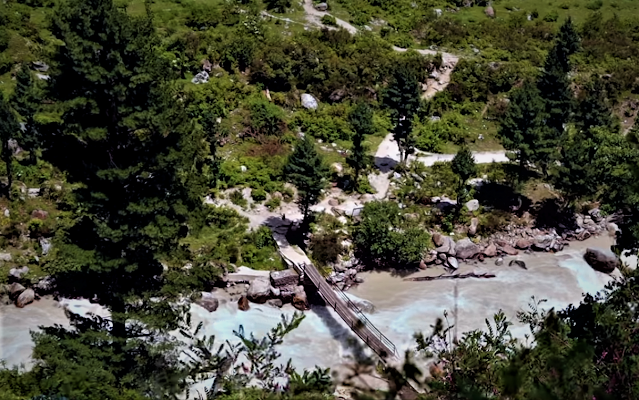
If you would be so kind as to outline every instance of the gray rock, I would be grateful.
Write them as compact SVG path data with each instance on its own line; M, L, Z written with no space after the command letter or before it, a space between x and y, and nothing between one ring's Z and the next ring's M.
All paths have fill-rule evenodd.
M41 294L50 293L53 288L54 281L52 280L54 279L49 276L48 276L41 279L36 283L34 287L37 292Z
M495 260L495 265L498 266L502 266L504 262L504 259L501 257L500 257Z
M315 9L318 11L324 12L328 10L328 4L325 2L323 2L316 5L315 4Z
M554 246L555 237L553 235L547 234L549 235L541 235L535 236L534 240L532 245L534 249L542 251L549 249Z
M34 198L39 196L40 194L40 188L29 188L27 191L28 197L30 198Z
M620 262L616 255L612 251L598 248L587 248L586 252L584 255L584 260L594 269L601 272L606 273L611 273L620 266Z
M495 244L491 243L482 251L482 254L487 257L495 257L497 254L497 247Z
M275 308L281 308L283 305L283 301L280 299L269 299L266 304Z
M4 212L4 216L8 218L10 217L10 211L9 209L5 209Z
M292 269L288 269L281 271L271 271L270 276L271 283L274 287L278 287L290 285L297 285L299 281L299 275L295 270L291 268Z
M362 311L366 313L374 313L375 311L375 306L369 301L364 299L354 298L350 298L351 302L358 308Z
M202 297L195 302L198 305L210 312L214 312L218 309L219 305L219 300L216 298L210 293L206 292L202 292Z
M40 61L33 61L32 64L34 69L41 72L46 72L49 70L49 66L44 62Z
M15 282L10 285L9 286L8 293L9 291L10 298L15 299L23 292L27 289L22 285L19 283Z
M290 285L286 286L279 287L280 291L280 296L279 296L283 302L292 302L293 298L295 294L295 289L297 285Z
M402 175L396 172L394 172L393 175L394 179L399 179L403 176Z
M468 230L468 234L471 236L475 236L475 235L477 232L478 225L479 223L479 219L475 217L471 219L471 223L469 228Z
M21 277L29 272L29 268L26 266L24 266L20 268L14 268L10 269L9 274L9 276L11 276L17 279L20 279Z
M24 290L18 297L16 301L16 306L20 308L22 308L31 303L35 300L35 292L31 288Z
M533 241L529 239L527 239L521 238L516 241L515 246L516 248L521 250L525 250L531 247L533 243Z
M12 260L12 255L9 253L0 253L0 261L3 261L7 262Z
M616 223L608 223L607 226L607 228L609 235L614 237L619 231L620 233L620 229Z
M457 259L454 257L448 257L447 260L447 262L450 268L455 269L455 270L459 268L459 264Z
M240 167L241 172L245 172L247 171L247 167L243 165L241 166Z
M511 260L508 265L508 266L512 266L514 265L518 266L523 269L527 270L527 268L525 262L520 260Z
M460 259L471 259L481 251L480 247L472 242L469 238L464 238L456 243L455 246L456 257Z
M51 243L49 239L41 237L39 240L40 245L42 249L42 254L46 256L49 252L51 249Z
M195 84L207 83L209 79L209 74L205 71L201 71L193 77L191 82Z
M411 173L411 177L416 181L421 183L424 180L423 177L416 173Z
M435 14L437 17L441 17L443 12L442 13L442 9L434 9Z
M266 302L271 296L271 286L269 280L262 278L258 278L251 282L248 290L247 297L249 301L262 304Z
M594 208L590 210L589 209L588 213L591 218L596 222L600 222L603 218L602 214L599 208Z
M456 244L454 240L448 236L442 235L441 236L441 240L443 241L443 245L440 246L435 249L439 253L444 253L451 256L455 256L456 254Z
M308 109L312 109L314 110L318 108L318 102L311 94L305 93L301 95L301 103L304 108Z
M271 287L271 295L274 297L278 297L282 294L281 293L280 289L275 287Z
M475 199L472 199L465 204L466 208L471 212L477 211L479 208L479 201Z

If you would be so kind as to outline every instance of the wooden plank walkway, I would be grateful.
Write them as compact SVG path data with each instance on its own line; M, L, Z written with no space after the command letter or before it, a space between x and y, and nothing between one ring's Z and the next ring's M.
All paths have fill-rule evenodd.
M314 265L310 264L294 264L297 270L311 281L327 304L332 307L343 320L351 329L355 333L377 354L383 359L387 361L397 358L397 353L395 345L378 330L363 313L340 289L334 290L321 275Z
M336 312L357 336L386 362L397 362L399 358L395 345L379 331L357 306L348 298L344 292L337 288L334 290L321 275L305 253L296 246L291 246L286 237L288 226L281 224L269 226L279 249L279 253L288 265L295 268L301 276L308 277L328 306L332 307Z

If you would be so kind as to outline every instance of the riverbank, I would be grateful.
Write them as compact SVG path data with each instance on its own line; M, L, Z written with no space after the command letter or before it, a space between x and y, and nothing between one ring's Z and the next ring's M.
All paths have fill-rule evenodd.
M368 317L397 347L400 354L414 346L413 334L418 331L429 332L432 324L448 310L450 324L455 322L453 312L457 303L457 330L459 335L468 330L485 328L484 320L502 309L513 322L517 311L526 309L531 297L548 300L544 307L562 308L579 302L585 293L594 293L602 289L613 277L593 270L582 258L587 247L610 247L613 239L605 235L573 243L563 251L556 253L539 253L523 254L517 257L526 263L528 270L507 266L510 259L506 258L503 266L495 266L492 262L476 265L461 264L460 273L476 270L494 273L497 277L490 279L473 279L449 281L417 282L405 281L386 272L363 272L364 283L351 289L349 293L372 303L376 309ZM352 342L358 343L355 336L330 308L313 306L300 326L288 336L280 349L283 359L291 358L296 368L312 368L316 365L341 370L353 360ZM12 306L0 306L0 357L10 365L28 362L32 344L28 332L41 325L68 324L62 308L53 300L45 298L23 309ZM196 304L191 307L194 326L203 321L206 335L215 335L218 343L237 341L232 332L240 326L258 336L265 335L280 319L282 314L291 316L295 309L287 304L281 310L267 305L252 304L248 312L239 311L235 302L221 302L217 311L212 314ZM98 311L96 306L83 301L65 301L77 311ZM442 273L444 268L436 267L410 275L414 277ZM523 325L515 324L514 333L521 338L527 331Z

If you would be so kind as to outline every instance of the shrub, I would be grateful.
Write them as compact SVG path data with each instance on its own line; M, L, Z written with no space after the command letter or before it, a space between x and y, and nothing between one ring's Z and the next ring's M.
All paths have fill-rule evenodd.
M313 235L310 242L310 248L313 260L321 266L325 266L331 263L335 263L338 259L339 255L344 252L344 248L341 244L341 239L338 233L333 232L319 235Z
M238 190L235 190L230 193L229 197L232 203L241 207L245 207L247 206L247 202L245 198L243 196L242 192Z
M286 130L286 125L284 121L284 113L281 108L261 98L251 100L248 106L250 114L250 126L255 134L274 135L278 135Z
M265 204L266 207L271 211L273 211L279 207L280 207L281 203L281 202L280 198L272 197L272 198L268 200Z
M266 198L266 193L264 189L258 188L257 189L253 189L251 192L251 196L254 201L259 202L264 201Z
M332 26L337 26L337 23L336 18L328 14L325 14L321 19L321 23L325 25Z
M422 229L404 219L396 202L377 201L366 203L361 214L361 221L355 228L353 240L357 257L368 265L398 268L404 268L416 265L422 258L423 253L426 249L430 239L430 235Z
M558 13L554 10L544 16L543 20L546 22L555 22L557 21L559 17Z

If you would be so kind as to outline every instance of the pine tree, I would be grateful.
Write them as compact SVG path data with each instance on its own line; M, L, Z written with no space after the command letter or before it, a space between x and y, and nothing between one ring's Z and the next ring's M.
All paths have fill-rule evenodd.
M307 134L298 144L288 160L287 164L284 169L284 173L290 183L296 186L298 191L298 203L304 217L304 222L307 219L310 207L318 202L321 193L325 186L329 171L323 159L316 149L312 139Z
M20 131L20 127L15 115L4 96L0 92L0 141L2 142L1 149L1 155L6 167L8 179L8 183L5 191L7 198L10 198L13 174L12 173L12 165L13 155L12 151L9 147L9 140L14 138Z
M601 79L593 78L586 88L586 94L582 101L580 102L576 117L576 123L582 130L586 132L595 127L601 127L609 129L615 129L615 123L612 115L612 111L608 103L606 90Z
M413 119L420 106L420 86L417 77L409 68L404 65L399 65L393 75L391 82L385 92L384 97L384 103L390 109L391 115L391 121L393 125L393 134L400 151L401 162L405 162L409 154L414 151L415 139L412 137Z
M458 151L452 161L451 166L452 171L459 177L459 191L458 202L460 201L461 195L465 190L467 180L477 173L477 170L474 158L470 150L466 146L462 146Z
M370 135L374 133L373 116L373 111L367 103L360 102L353 110L349 116L349 121L354 132L352 152L347 161L355 172L355 189L357 191L360 172L368 166L370 158L367 153L367 149L364 143L366 135Z
M51 330L36 342L36 351L46 365L57 363L59 357L72 357L83 347L84 366L58 364L69 369L66 373L44 368L44 380L54 389L80 383L61 380L60 376L73 375L72 368L99 369L123 390L134 390L158 398L184 388L170 376L175 370L177 361L168 346L159 352L154 346L162 342L162 334L177 328L186 309L174 304L176 294L166 290L167 276L161 263L179 256L179 241L196 225L192 219L201 212L205 186L201 170L207 155L202 130L188 118L183 102L176 101L176 93L167 81L168 67L156 52L157 39L150 19L131 17L116 8L111 0L72 0L62 4L52 20L52 33L66 45L58 48L48 96L61 111L60 121L46 126L43 156L67 175L69 182L74 183L73 200L68 206L74 217L57 237L54 254L46 269L55 279L58 291L65 295L93 299L111 311L110 322L78 322L78 337L73 340L67 330ZM107 357L99 363L90 357ZM104 350L90 350L101 343Z
M560 28L559 34L557 38L557 42L561 47L562 52L568 57L580 50L581 46L581 41L579 36L572 21L571 17L568 17L564 23ZM565 72L569 72L568 68Z
M23 125L19 136L15 138L21 147L29 151L30 158L33 163L35 159L40 140L35 120L35 115L38 110L40 103L40 97L31 73L26 65L22 65L16 76L16 87L13 95L11 99L12 106L20 117L20 121Z
M533 83L527 80L522 87L515 89L510 97L510 103L508 108L501 121L499 132L503 145L507 150L515 152L515 157L519 161L520 169L520 179L523 178L528 162L536 163L543 155L538 148L538 144L543 136L543 131L546 118L544 109L545 105L539 94L538 90Z

